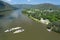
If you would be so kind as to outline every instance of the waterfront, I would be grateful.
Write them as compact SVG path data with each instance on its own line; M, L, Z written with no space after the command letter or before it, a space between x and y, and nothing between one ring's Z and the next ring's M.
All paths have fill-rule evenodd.
M46 30L46 25L40 23L35 21L34 21L25 15L21 13L21 10L16 10L9 12L8 13L11 13L10 15L6 16L4 18L0 19L0 40L60 40L60 34L55 32L49 32ZM14 34L12 32L6 33L4 32L6 29L14 28L14 27L22 27L26 31L22 32L22 33ZM5 12L2 12L5 13ZM7 12L6 12L7 13Z

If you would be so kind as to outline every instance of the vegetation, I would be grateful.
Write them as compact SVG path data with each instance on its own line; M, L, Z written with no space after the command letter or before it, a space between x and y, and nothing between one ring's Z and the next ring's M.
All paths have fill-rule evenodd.
M52 32L53 31L60 33L60 21L57 21L53 22L47 25L47 28L50 29L52 28Z
M40 20L42 18L51 20L49 21L52 22L59 21L60 19L60 13L57 9L57 12L56 10L52 10L48 9L50 10L45 10L33 9L29 9L21 11L26 14L28 14L28 16L31 16L35 18Z
M0 1L0 11L11 10L13 9L12 5L9 4L3 1Z
M47 9L46 11L46 9L42 10L38 9L34 9L30 8L32 9L25 9L22 11L23 13L28 15L29 16L30 16L36 19L36 20L40 20L41 18L46 19L47 19L52 23L48 24L48 28L47 26L48 29L52 27L53 28L52 31L59 32L60 32L60 22L57 21L60 21L60 10Z

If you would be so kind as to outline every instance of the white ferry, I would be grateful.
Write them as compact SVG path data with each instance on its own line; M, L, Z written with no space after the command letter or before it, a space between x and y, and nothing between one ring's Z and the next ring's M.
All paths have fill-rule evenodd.
M18 30L12 33L15 33L13 34L19 33L24 31L24 29L20 29L22 30Z

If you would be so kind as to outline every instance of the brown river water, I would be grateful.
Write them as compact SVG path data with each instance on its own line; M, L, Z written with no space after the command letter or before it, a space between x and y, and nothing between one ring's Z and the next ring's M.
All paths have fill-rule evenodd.
M9 11L4 12L0 12L4 14L5 13L9 14L10 15L6 16L5 17L0 19L0 40L60 40L60 34L55 32L48 32L46 29L46 25L42 24L32 20L28 17L20 12L22 11L20 10L13 10L15 11L11 11L7 12ZM22 27L24 30L25 31L20 33L14 34L11 32L5 33L4 31L7 29L13 28L14 27Z

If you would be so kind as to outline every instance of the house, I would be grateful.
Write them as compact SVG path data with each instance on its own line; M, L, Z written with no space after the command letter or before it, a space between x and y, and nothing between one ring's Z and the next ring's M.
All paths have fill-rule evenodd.
M44 20L42 17L40 21L40 22L44 24L48 24L47 25L51 22L47 19Z

